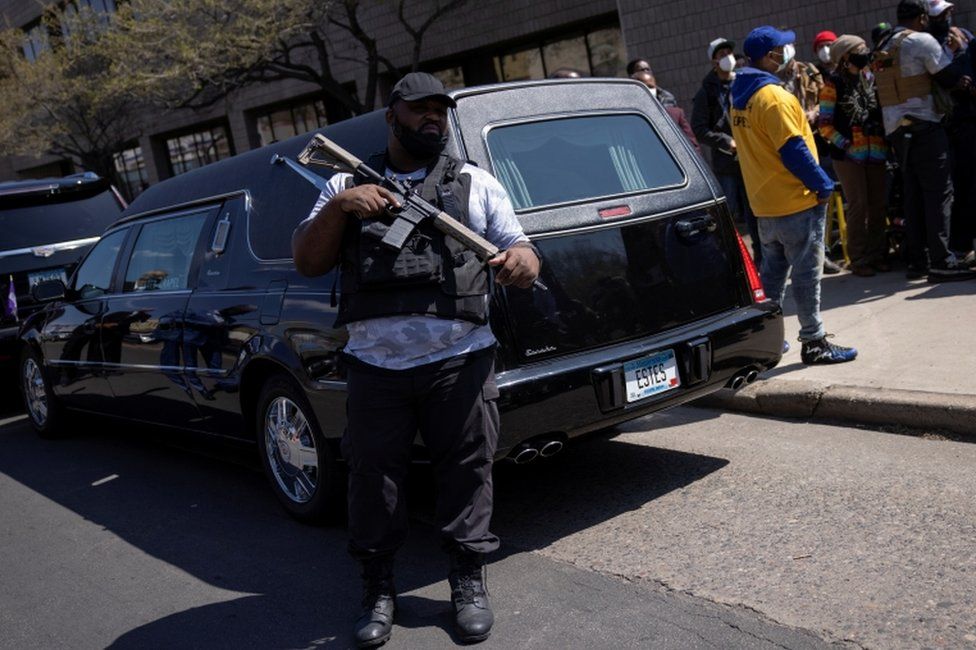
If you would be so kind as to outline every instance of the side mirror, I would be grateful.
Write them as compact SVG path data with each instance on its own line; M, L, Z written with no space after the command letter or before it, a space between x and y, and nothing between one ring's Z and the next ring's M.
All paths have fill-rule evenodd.
M42 303L58 300L63 300L67 294L67 289L63 281L59 279L54 279L41 282L32 287L30 293L35 302Z

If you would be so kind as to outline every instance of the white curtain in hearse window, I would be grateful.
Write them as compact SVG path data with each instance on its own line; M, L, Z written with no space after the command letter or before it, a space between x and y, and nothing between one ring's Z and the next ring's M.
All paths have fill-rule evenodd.
M550 205L672 187L684 183L684 174L647 120L637 114L585 116L499 126L488 132L487 143L497 177L509 193L516 211Z

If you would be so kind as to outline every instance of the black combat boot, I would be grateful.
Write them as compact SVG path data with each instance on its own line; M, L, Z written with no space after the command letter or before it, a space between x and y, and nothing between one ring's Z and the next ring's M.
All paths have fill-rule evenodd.
M363 562L362 576L364 586L363 613L356 623L354 633L357 647L362 648L378 646L390 639L396 607L395 599L396 595L393 580L393 557L371 558Z
M451 553L451 566L449 581L452 591L452 599L455 612L455 629L463 642L481 642L489 637L494 620L494 616L489 604L485 581L484 554L458 549Z

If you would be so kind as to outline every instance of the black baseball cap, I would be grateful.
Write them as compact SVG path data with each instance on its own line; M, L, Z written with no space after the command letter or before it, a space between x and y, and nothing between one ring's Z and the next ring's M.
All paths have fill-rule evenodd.
M928 3L924 0L900 0L897 9L897 18L900 20L914 18L928 13Z
M452 108L456 107L456 102L448 95L441 81L429 73L421 72L410 72L396 83L390 95L388 106L392 106L397 100L414 101L429 98L437 99Z

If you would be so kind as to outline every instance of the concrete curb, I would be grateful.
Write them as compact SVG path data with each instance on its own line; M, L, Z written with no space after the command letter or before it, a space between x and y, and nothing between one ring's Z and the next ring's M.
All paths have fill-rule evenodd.
M758 381L739 390L723 389L692 403L697 406L723 409L781 417L831 420L870 425L897 425L920 430L941 430L956 433L976 442L976 395L965 395L842 385L832 385L806 380L786 380L768 379Z

